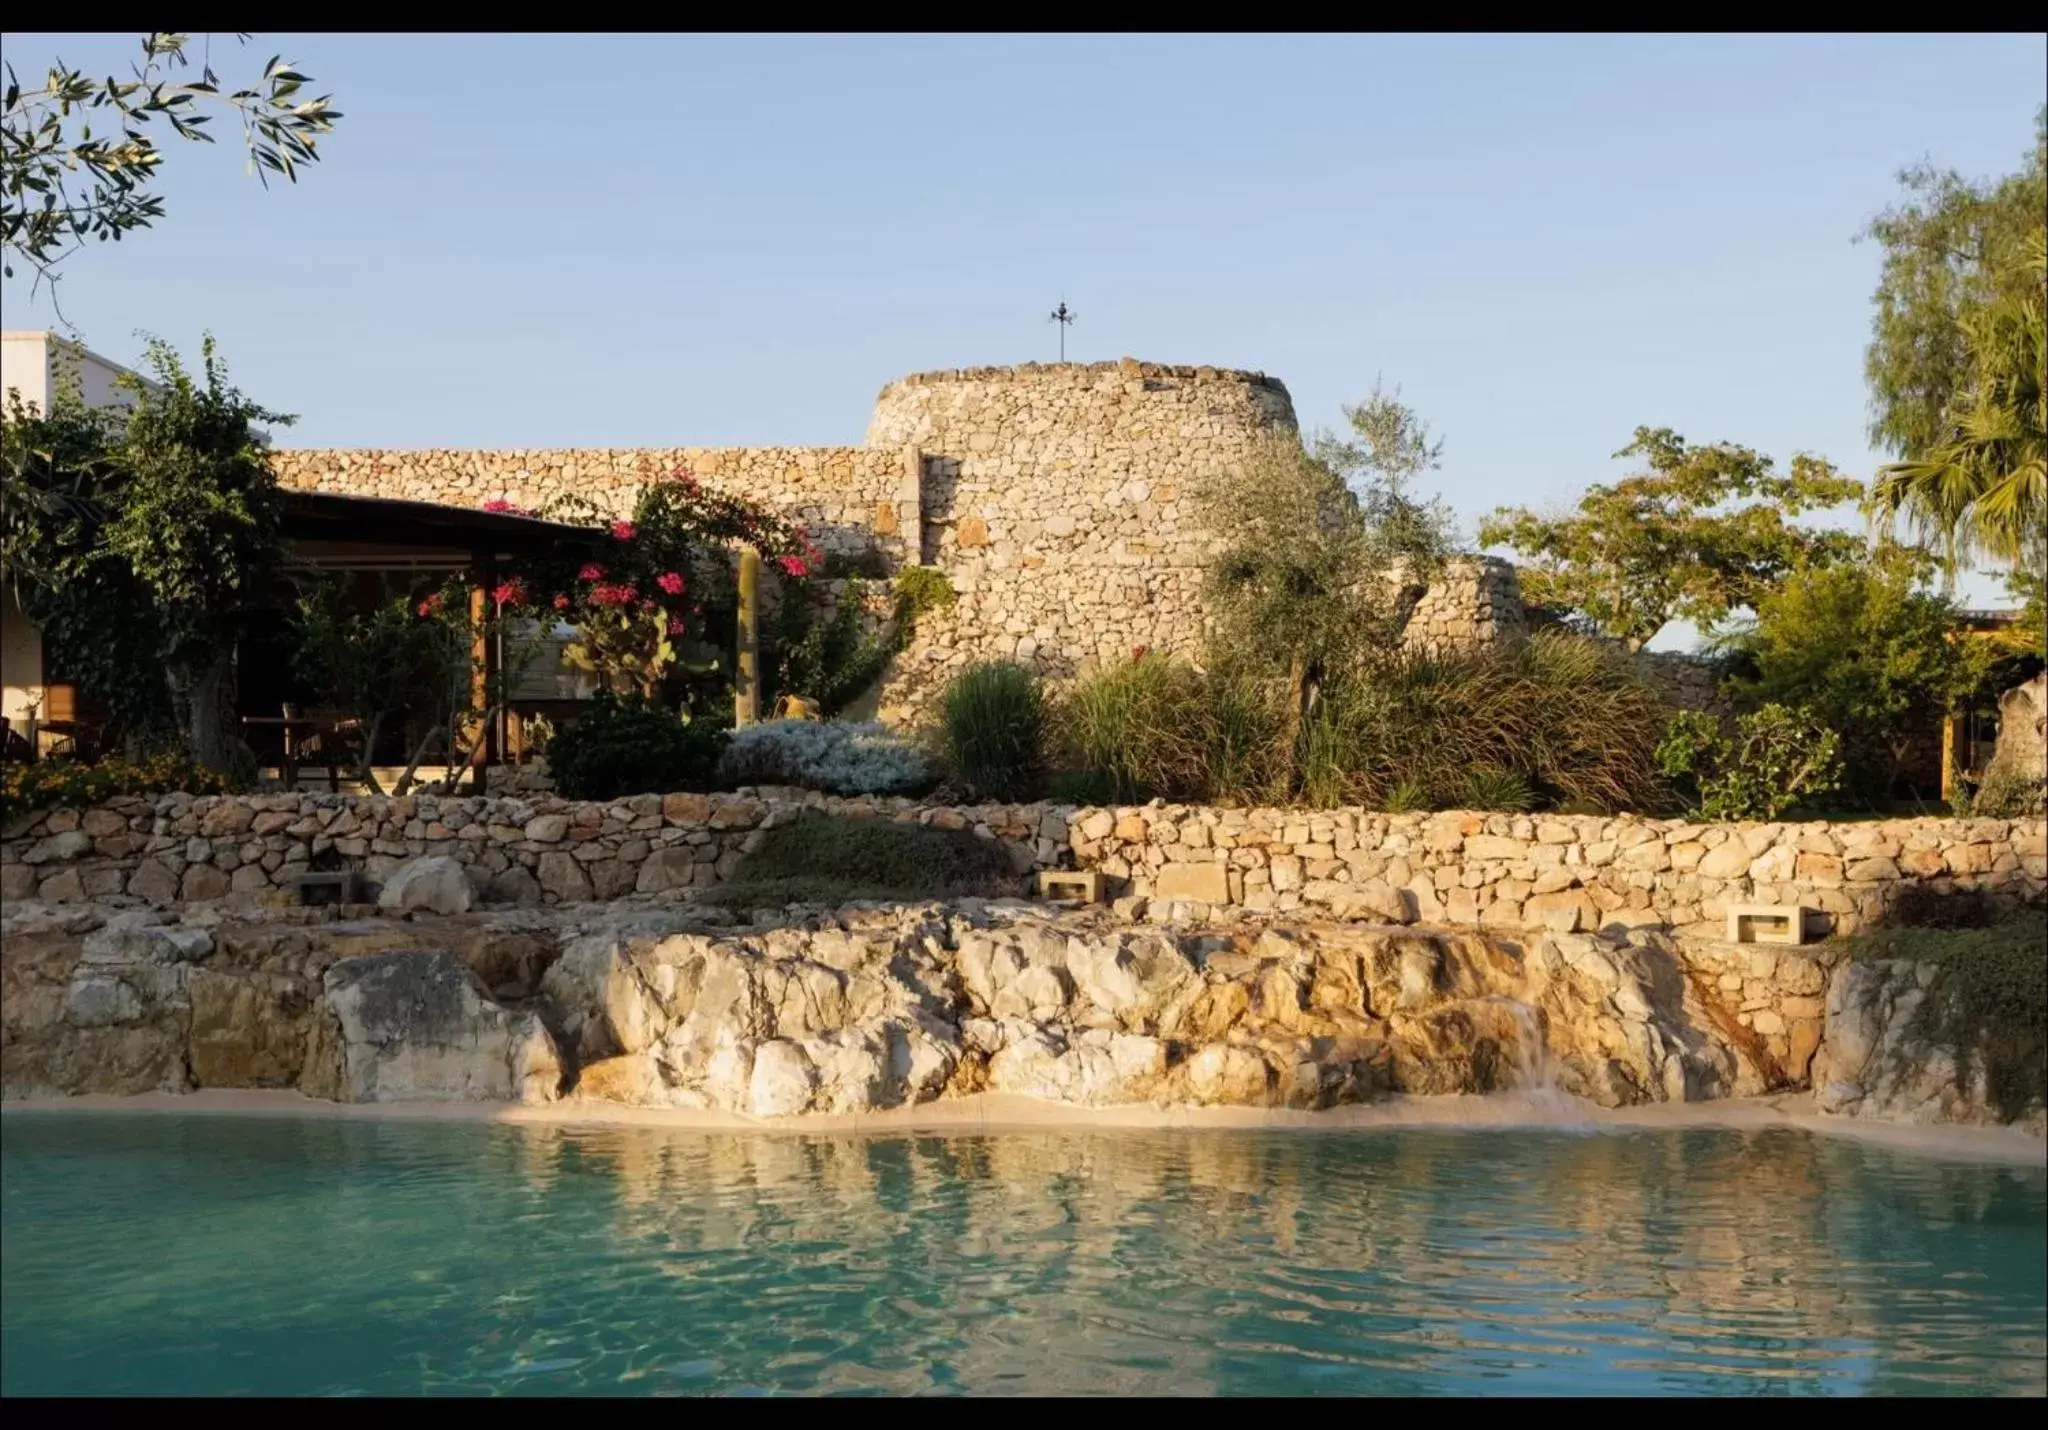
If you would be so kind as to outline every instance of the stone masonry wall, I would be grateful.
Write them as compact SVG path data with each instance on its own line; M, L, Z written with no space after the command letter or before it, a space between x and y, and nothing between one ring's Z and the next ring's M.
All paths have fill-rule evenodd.
M1204 629L1198 598L1208 536L1197 529L1190 497L1195 480L1242 462L1262 434L1296 428L1285 386L1266 376L1205 367L1168 367L1127 359L1122 362L968 369L915 375L882 390L868 430L870 446L917 446L925 463L924 555L948 572L961 598L950 613L925 621L884 696L885 711L900 715L916 708L956 670L974 660L1014 657L1056 680L1143 648L1193 654Z
M279 450L269 459L286 487L478 507L498 497L532 508L571 492L625 515L642 486L682 466L710 487L757 499L810 530L823 549L849 555L879 549L891 568L928 563L946 571L960 597L952 610L929 614L879 692L880 717L898 724L919 716L949 677L970 662L998 658L1021 660L1056 682L1143 648L1195 655L1205 633L1199 593L1211 537L1197 528L1189 494L1196 479L1237 466L1264 434L1294 432L1295 416L1285 386L1261 373L1123 361L972 368L917 374L887 385L876 400L864 447L436 450ZM1513 567L1492 557L1455 560L1416 608L1412 637L1417 646L1439 651L1519 637L1527 628Z
M1422 650L1446 652L1520 638L1528 633L1528 623L1513 565L1497 558L1467 556L1451 560L1412 612L1407 632L1408 643Z
M822 549L853 554L880 547L894 561L915 561L919 511L919 464L915 452L877 448L678 448L635 449L479 450L277 450L268 455L281 484L288 488L436 503L474 509L498 497L532 509L562 495L581 495L619 516L628 515L641 488L681 467L695 475L706 487L762 501L791 521L807 526Z
M448 854L464 865L487 900L510 903L574 902L706 887L725 880L757 830L804 807L962 828L1006 842L1019 872L1065 866L1104 872L1115 895L1145 897L1155 908L1232 906L1384 921L1581 931L1611 925L1689 927L1719 923L1729 903L1805 903L1845 931L1870 923L1908 886L1978 889L2038 900L2048 879L2048 839L2042 820L1902 820L1841 824L1702 824L1623 817L1457 813L1419 814L1150 806L1092 809L1047 805L925 808L903 800L845 800L775 790L757 795L647 795L606 803L576 803L548 795L502 798L362 797L299 793L220 797L174 795L17 817L0 840L0 898L68 902L125 897L158 905L237 898L270 900L296 874L325 861L343 862L378 882L408 858Z

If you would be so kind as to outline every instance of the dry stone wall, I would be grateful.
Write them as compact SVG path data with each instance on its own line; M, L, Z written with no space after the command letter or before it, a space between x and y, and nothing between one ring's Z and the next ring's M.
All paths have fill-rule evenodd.
M566 494L587 498L616 516L628 515L641 488L681 468L710 488L762 501L792 522L805 525L823 549L852 555L879 548L894 561L916 560L920 467L916 453L871 447L783 448L677 448L630 449L476 450L277 450L268 455L281 484L292 489L428 502L473 509L498 498L532 509Z
M925 460L924 556L947 571L960 597L951 611L925 620L884 695L884 711L899 718L915 710L957 669L975 660L1013 657L1058 680L1142 648L1191 653L1199 646L1204 625L1199 600L1202 564L1211 540L1196 525L1191 492L1197 479L1240 463L1262 435L1296 428L1285 386L1265 375L1204 367L1172 367L1127 360L1121 362L969 369L915 375L883 389L868 430L870 446L917 446Z
M1719 925L1731 903L1804 903L1839 932L1870 924L1907 888L1984 890L2011 899L2041 899L2048 874L2043 820L1897 820L1854 823L1704 824L1623 817L1237 809L1156 805L1084 809L1053 805L925 807L900 799L843 800L789 790L741 793L645 795L606 803L572 802L549 795L495 798L361 797L298 793L218 797L171 795L17 818L0 841L0 893L9 901L134 900L156 905L236 899L277 902L296 874L321 866L347 866L380 883L407 861L444 855L460 867L486 902L571 903L707 888L724 880L761 829L806 807L964 829L1005 842L1018 872L1072 866L1104 873L1115 897L1146 901L1166 917L1232 907L1375 921L1581 932L1616 925L1688 929Z
M1213 539L1197 526L1190 493L1200 477L1235 468L1263 436L1297 430L1285 385L1261 373L1123 361L969 368L912 375L881 390L863 447L274 451L271 463L286 487L476 507L499 497L532 508L563 494L581 494L615 514L627 513L641 487L681 467L711 487L756 499L808 528L824 550L851 556L879 550L888 567L931 564L947 572L960 598L951 609L928 614L877 695L881 718L900 724L921 714L951 675L974 660L1018 659L1056 682L1145 648L1193 655L1203 643L1202 572ZM1512 565L1492 557L1453 561L1416 608L1412 643L1439 652L1519 638L1528 626ZM1711 675L1653 659L1649 672L1679 703L1699 705L1711 698Z

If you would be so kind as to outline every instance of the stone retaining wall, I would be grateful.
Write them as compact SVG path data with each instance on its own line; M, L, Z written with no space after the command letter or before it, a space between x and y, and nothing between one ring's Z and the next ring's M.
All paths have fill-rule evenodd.
M553 796L376 798L303 793L117 800L87 811L60 810L16 818L0 837L0 891L7 900L77 901L129 897L153 904L267 898L309 868L346 864L378 883L404 860L436 854L456 858L489 902L554 904L710 887L726 878L758 829L804 808L938 824L1006 841L1019 872L1067 865L1107 874L1113 895L1205 914L1211 905L1315 912L1384 921L1575 931L1615 925L1688 927L1721 922L1728 904L1798 902L1829 914L1831 927L1848 931L1878 918L1905 887L1983 889L2014 898L2039 898L2048 877L2042 820L1902 820L1850 823L1708 825L1621 817L1146 807L1082 809L1045 804L932 809L903 800L840 800L791 790L762 793L645 795L606 803L576 803Z

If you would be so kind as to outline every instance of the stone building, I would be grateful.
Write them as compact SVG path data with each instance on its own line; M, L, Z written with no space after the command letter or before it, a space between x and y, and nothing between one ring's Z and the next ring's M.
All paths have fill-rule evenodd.
M863 447L397 451L293 450L273 453L274 468L288 487L476 506L499 497L530 507L573 491L624 515L644 484L684 467L710 486L746 495L807 526L827 553L879 553L889 570L921 563L943 569L960 596L951 610L927 615L876 697L884 719L913 718L958 668L997 656L1024 661L1055 682L1144 648L1193 655L1202 645L1204 622L1199 593L1210 538L1197 527L1190 491L1197 479L1241 465L1259 439L1298 429L1291 400L1282 382L1260 373L1126 360L977 368L920 373L888 384L878 396ZM1512 566L1490 557L1454 561L1416 609L1412 638L1437 650L1515 637L1527 627Z

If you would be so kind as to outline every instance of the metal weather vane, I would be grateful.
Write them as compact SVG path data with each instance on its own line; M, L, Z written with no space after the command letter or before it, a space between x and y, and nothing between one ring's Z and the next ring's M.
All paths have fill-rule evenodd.
M1059 325L1060 348L1060 361L1064 363L1064 340L1067 327L1076 322L1077 314L1070 310L1062 297L1060 304L1049 316L1049 320Z

